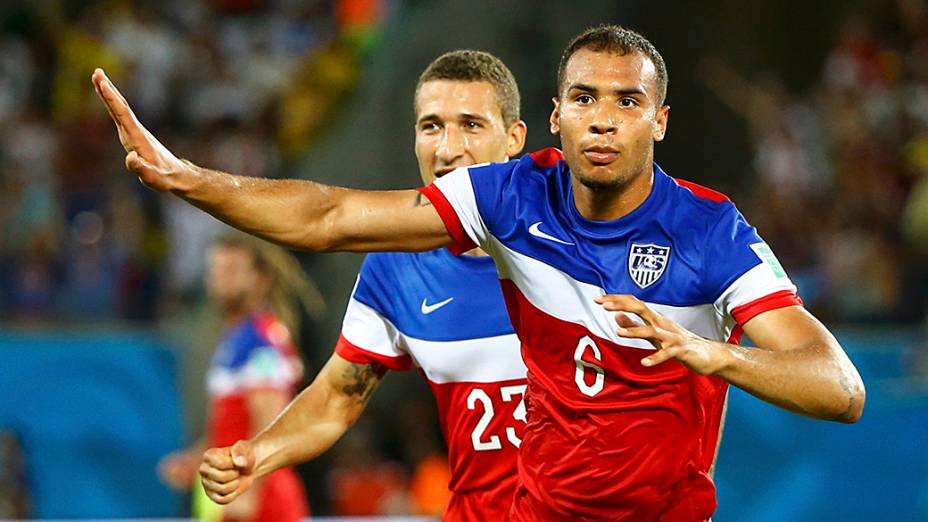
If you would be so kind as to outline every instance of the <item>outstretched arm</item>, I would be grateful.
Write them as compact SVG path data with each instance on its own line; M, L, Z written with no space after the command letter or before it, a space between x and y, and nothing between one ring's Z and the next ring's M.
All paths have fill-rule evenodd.
M726 343L708 340L690 332L675 322L655 312L637 298L627 295L607 295L596 299L606 310L616 312L617 332L621 337L647 339L658 351L642 360L644 366L654 366L673 359L702 375L716 375L763 400L794 412L821 419L852 423L860 419L865 401L865 388L858 372L832 334L813 316L802 307L792 306L760 313L744 325L744 331L758 346L754 350ZM635 314L644 321L643 325L634 322L625 313Z
M240 441L231 447L211 448L204 453L200 473L204 487L209 497L220 504L227 504L248 490L255 479L279 469L311 460L331 447L358 418L366 406L370 397L387 371L383 365L353 363L334 353L311 385L295 398L273 422L251 440Z
M127 153L125 160L127 169L135 173L146 186L159 191L170 191L230 225L268 240L293 248L321 251L425 251L452 243L436 210L417 191L361 191L329 186L302 180L273 180L238 176L201 167L177 157L154 137L138 120L125 99L101 69L96 69L92 77L94 87L116 125L120 140Z

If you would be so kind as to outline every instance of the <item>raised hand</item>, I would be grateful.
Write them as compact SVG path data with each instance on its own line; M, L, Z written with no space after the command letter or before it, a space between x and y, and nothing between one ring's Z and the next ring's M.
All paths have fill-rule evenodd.
M103 102L116 126L120 140L127 153L125 160L126 168L135 173L143 184L155 190L166 191L176 188L178 174L192 165L178 158L158 141L137 119L126 100L106 75L102 69L96 68L92 76L92 81L97 94Z
M199 469L202 484L209 498L219 504L227 504L241 495L250 488L255 478L254 471L256 460L253 448L250 442L246 440L240 440L230 447L214 448L209 449L204 453L202 462Z
M607 311L616 312L615 320L618 325L616 332L620 337L643 339L651 343L656 349L655 353L641 360L642 365L652 367L671 359L677 360L691 370L702 375L715 374L727 364L731 355L725 343L714 342L696 335L673 321L653 311L640 300L630 295L603 295L594 300ZM644 324L638 323L626 314L633 314L639 317Z

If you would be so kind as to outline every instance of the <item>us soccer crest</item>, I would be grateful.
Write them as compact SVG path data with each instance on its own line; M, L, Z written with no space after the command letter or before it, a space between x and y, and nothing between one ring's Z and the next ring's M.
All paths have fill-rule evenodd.
M632 244L629 250L628 270L633 281L642 289L646 288L654 283L662 276L669 261L670 247L653 244Z

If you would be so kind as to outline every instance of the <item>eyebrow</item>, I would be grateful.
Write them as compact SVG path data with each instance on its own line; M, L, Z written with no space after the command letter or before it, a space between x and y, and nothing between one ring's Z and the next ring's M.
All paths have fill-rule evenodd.
M483 116L478 114L466 113L461 113L456 115L456 119L473 120L478 120L486 122L490 120ZM416 123L419 124L425 122L440 121L443 119L437 115L433 113L422 116L418 119Z
M636 95L647 96L647 93L642 89L638 87L629 87L631 88L617 89L612 91L614 94L622 96L629 95ZM589 93L595 93L599 92L599 89L589 85L583 84L575 84L568 86L567 91L576 90Z

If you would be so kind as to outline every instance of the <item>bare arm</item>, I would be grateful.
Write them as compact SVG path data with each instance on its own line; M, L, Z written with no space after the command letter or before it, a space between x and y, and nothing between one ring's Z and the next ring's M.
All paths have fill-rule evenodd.
M138 121L127 102L100 68L92 76L94 87L116 125L120 140L127 153L125 161L127 169L135 173L146 186L161 191L169 191L234 227L288 247L318 251L424 251L447 245L452 242L434 208L415 191L361 191L329 186L302 180L272 180L239 176L200 167L177 157L163 145Z
M355 363L346 360L337 354L333 354L313 383L294 400L281 416L253 439L256 461L255 470L260 476L277 469L310 460L329 449L360 416L374 391L387 371L385 366Z
M240 441L231 447L209 449L204 455L200 473L208 496L218 503L226 504L247 491L255 479L281 468L301 463L316 457L331 447L358 418L366 406L371 395L387 372L383 365L351 363L334 353L311 385L292 401L276 419L250 441Z
M699 337L676 323L654 312L638 299L625 295L607 295L596 300L607 310L616 311L617 333L624 337L646 339L657 348L656 353L641 360L644 366L653 366L674 358L692 370L703 375L716 375L763 400L792 411L816 418L851 423L860 419L865 401L865 389L859 374L837 341L819 321L802 307L795 306L764 312L744 324L745 331L759 348L751 349ZM640 325L632 321L625 313L637 314L646 324Z
M744 332L758 345L756 350L728 344L731 358L718 375L755 396L789 410L813 417L850 423L859 420L865 403L865 388L860 375L834 336L811 314L802 307L795 306L766 312L748 321L744 326Z

